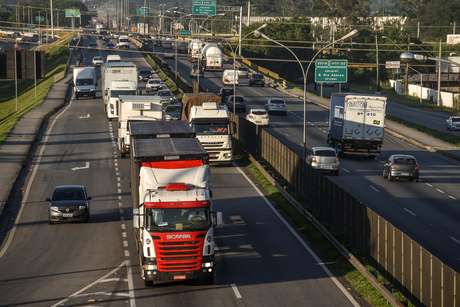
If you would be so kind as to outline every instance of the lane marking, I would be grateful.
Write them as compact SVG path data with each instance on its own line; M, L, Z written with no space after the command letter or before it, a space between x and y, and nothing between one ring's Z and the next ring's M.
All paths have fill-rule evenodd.
M84 116L80 116L79 119L86 119L90 118L90 114L88 112L88 114Z
M47 129L45 137L43 141L43 144L40 149L37 160L33 168L32 173L26 187L23 199L21 203L20 208L15 220L14 225L10 231L8 232L8 236L5 243L0 251L0 258L3 257L6 252L11 244L13 240L19 222L22 215L24 206L28 201L31 188L33 182L34 182L38 168L41 162L43 154L45 150L50 134L54 127L57 121L71 106L73 102L73 96L69 103L64 109L60 111L52 121L48 129Z
M120 188L118 188L117 191L120 195L122 192Z
M242 299L242 296L239 290L236 285L237 284L232 283L231 286L236 298L238 299Z
M433 187L433 185L429 183L426 183L424 184L430 187Z
M127 233L126 232L122 232L122 237L125 238L127 237Z
M128 243L125 239L123 242L123 247L127 248L128 247Z
M343 294L350 302L353 306L357 307L361 306L338 280L331 272L326 265L319 263L323 262L301 237L275 208L272 204L246 174L242 171L240 167L235 166L238 171L246 180L259 195L264 201L267 206L271 209L273 213L286 227L289 231L297 240L300 244L314 259L329 277L332 281L339 289Z
M376 192L380 192L380 190L379 190L375 187L371 185L369 185L370 188Z
M124 251L124 255L125 257L129 257L130 255L129 251L125 249Z
M347 173L351 173L351 171L345 168L342 168L343 171Z
M414 212L407 208L404 208L405 211L411 215L415 217L416 215Z
M136 307L135 297L134 290L133 276L132 271L131 264L130 260L127 260L128 282L129 295L130 299L129 298L130 303L130 307Z
M456 243L460 245L460 240L459 240L456 238L452 236L450 236L450 239Z
M85 169L89 169L90 167L90 162L86 161L85 164L85 166L79 167L74 167L70 169L73 171L81 170Z
M124 230L126 229L126 225L124 224L125 223L121 224L121 229Z
M456 200L456 197L452 196L453 195L448 195L449 198L453 200Z
M95 281L75 292L66 298L61 300L55 304L54 304L50 307L56 307L62 305L68 301L72 298L77 296L79 295L88 289L92 287L98 283L106 279L124 266L127 266L129 272L131 266L130 262L127 260L125 261L124 261L118 266L101 277ZM128 276L128 287L129 285L129 274ZM135 303L133 306L131 303L131 307L135 307Z
M437 191L442 194L444 194L446 193L442 190L438 188L436 188L436 192Z

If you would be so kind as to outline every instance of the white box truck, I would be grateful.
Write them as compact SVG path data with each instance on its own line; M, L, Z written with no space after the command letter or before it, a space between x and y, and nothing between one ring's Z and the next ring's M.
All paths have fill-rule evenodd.
M136 82L136 87L137 89L138 76L137 67L134 63L130 62L107 62L101 66L101 88L103 101L106 106L108 102L108 96L110 87L112 81L131 81Z
M129 37L126 35L120 35L118 39L117 47L120 49L129 49L130 47Z
M239 74L238 70L237 70L228 69L223 71L222 82L225 85L239 85Z
M74 67L73 72L73 89L75 97L78 100L82 96L92 97L93 99L96 98L96 92L97 82L95 68L93 67Z
M219 71L223 69L223 54L220 48L214 43L208 43L202 48L203 62L204 70L210 71L212 70Z
M195 105L191 107L188 118L192 128L200 142L209 154L209 158L210 162L224 163L228 163L233 160L232 149L232 138L229 117L229 113L226 107L215 102L204 102L200 105Z
M133 95L131 96L137 95L137 81L112 81L110 86L108 90L106 110L106 113L108 120L112 120L118 118L120 110L119 107L119 96L124 95Z
M122 157L129 153L130 149L130 138L128 128L129 121L148 121L163 120L163 112L161 104L161 98L157 96L146 96L120 95L118 98L118 104L117 109L119 110L118 117L118 146Z
M386 102L387 98L383 96L351 93L335 93L331 95L330 104L331 106L329 118L329 125L328 142L330 146L336 148L337 152L341 154L359 154L374 157L380 154L384 136L384 129L386 109Z
M203 42L201 40L197 39L192 39L189 44L188 50L189 52L189 58L190 62L196 62L201 56L201 50L203 46Z

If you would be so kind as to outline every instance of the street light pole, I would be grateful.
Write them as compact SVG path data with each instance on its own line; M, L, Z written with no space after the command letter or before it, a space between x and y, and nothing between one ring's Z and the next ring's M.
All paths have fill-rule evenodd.
M438 61L438 69L437 86L438 90L437 91L437 104L438 106L442 106L441 95L441 61ZM442 53L442 43L440 39L439 46L439 51L438 58L441 59Z
M51 24L51 35L53 41L54 38L54 30L53 13L53 0L50 0L50 10L51 16L50 20Z
M375 34L375 38L376 52L376 88L378 93L380 90L380 86L379 69L379 55L378 42L378 38L377 34Z
M305 160L307 156L306 139L306 125L307 121L306 114L306 107L307 99L306 95L307 91L307 79L309 70L316 57L324 50L335 44L348 38L351 38L359 32L356 30L352 30L347 34L323 47L314 54L308 65L306 70L304 70L302 63L297 56L291 49L277 41L272 39L258 30L254 30L255 36L261 35L265 39L270 41L284 48L292 54L298 63L301 69L303 77L304 84L303 93L303 110L304 114L303 119L303 138L304 156Z

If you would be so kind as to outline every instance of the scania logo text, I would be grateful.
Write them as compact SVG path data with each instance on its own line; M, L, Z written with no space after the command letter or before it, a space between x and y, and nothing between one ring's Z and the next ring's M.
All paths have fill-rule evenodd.
M191 239L191 235L189 234L170 234L166 236L166 239L169 240L174 240L187 239Z

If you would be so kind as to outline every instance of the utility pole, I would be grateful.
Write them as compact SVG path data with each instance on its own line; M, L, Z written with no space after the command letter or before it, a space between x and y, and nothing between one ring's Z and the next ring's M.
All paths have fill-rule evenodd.
M251 8L251 2L250 0L248 1L247 12L247 21L246 26L249 27L250 25Z
M15 112L19 111L18 110L18 83L17 66L17 43L15 43L14 48L14 53L15 77Z
M35 99L37 95L37 80L36 63L36 52L35 47L33 51L34 53L34 95Z
M51 36L53 41L54 37L54 28L53 11L53 0L50 0L50 11L51 15L50 13L51 19L50 18L51 25Z
M442 42L440 39L439 46L439 52L438 56L439 60L437 61L438 63L438 78L437 83L438 81L437 87L438 85L437 96L437 104L438 106L442 106L441 97L441 67L442 61L441 63L442 57Z
M417 21L417 39L420 39L420 21Z
M378 40L378 36L376 32L375 36L376 54L376 88L378 93L380 91L380 87L379 70L379 57Z
M238 53L239 51L239 55L241 58L241 52L242 46L241 48L242 42L242 6L240 6L239 27L239 48Z

